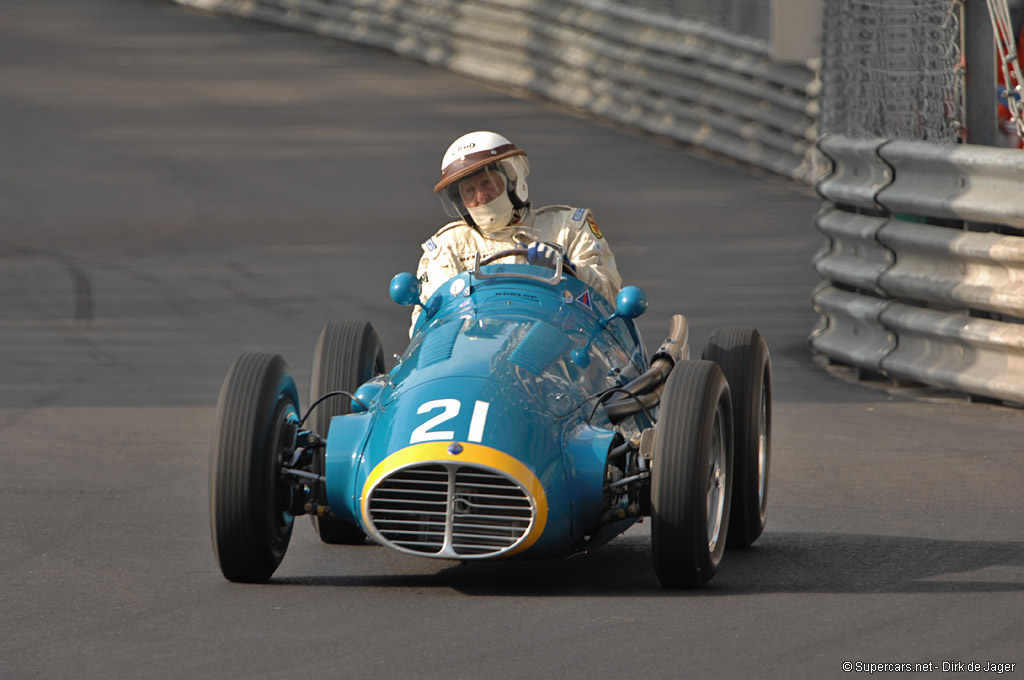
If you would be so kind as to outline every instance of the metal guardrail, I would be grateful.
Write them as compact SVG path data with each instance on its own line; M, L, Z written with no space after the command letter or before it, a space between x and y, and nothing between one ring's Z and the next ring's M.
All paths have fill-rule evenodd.
M1024 154L1019 150L969 145L953 146L929 144L924 142L893 141L881 145L877 151L881 159L894 170L895 181L878 193L877 201L893 214L908 214L1024 228L1024 200L1022 196L1024 172Z
M877 286L893 298L918 300L965 309L1024 317L1024 238L990 233L978 233L914 223L891 221L877 233L880 243L894 253L894 264L879 276Z
M855 139L834 135L828 135L819 140L818 147L828 159L832 159L832 172L821 180L817 186L818 192L833 203L872 210L882 210L875 200L880 190L892 183L892 168L883 161L878 154L879 147L887 141L881 139L865 140Z
M768 45L692 22L639 10L605 0L546 0L540 3L521 0L270 0L175 0L178 4L269 22L338 39L379 47L468 76L520 88L605 119L705 148L804 183L812 182L818 86L815 74L808 66L774 64L768 57Z
M817 351L837 361L869 370L875 373L883 373L881 361L896 348L896 338L879 320L882 313L893 302L882 298L859 294L823 284L812 296L812 302L821 315L823 320L812 336L812 347Z
M898 338L897 347L882 359L881 366L883 372L894 377L965 393L1018 403L1024 401L1024 325L1005 323L894 303L881 313L880 322Z
M1024 151L965 145L952 147L919 142L825 138L818 146L833 163L833 173L818 184L819 192L832 203L819 213L816 226L829 238L829 245L815 260L815 268L825 280L811 299L822 317L809 342L815 350L834 360L895 378L1016 403L1024 403L1024 236L993 231L1019 232L1024 226Z
M825 279L857 288L881 292L876 287L882 274L894 264L895 255L878 240L878 232L889 223L887 219L848 212L832 207L824 207L816 218L816 227L829 238L830 247L815 258L813 267Z

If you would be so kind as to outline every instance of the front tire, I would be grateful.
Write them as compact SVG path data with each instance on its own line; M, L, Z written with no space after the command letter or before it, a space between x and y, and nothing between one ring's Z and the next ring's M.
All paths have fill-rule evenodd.
M663 588L690 588L702 586L710 580L720 564L727 536L732 482L732 409L728 384L718 365L705 361L683 361L676 365L666 381L661 397L653 451L651 490L652 547L655 570Z
M295 518L290 514L292 489L280 476L282 457L293 452L295 441L295 424L299 421L297 389L286 364L280 355L250 352L241 356L231 368L223 384L218 403L211 455L210 494L211 529L214 551L222 572L228 580L242 582L263 582L268 581L286 554Z
M358 321L332 321L319 334L315 348L311 373L310 404L328 392L341 390L351 393L374 376L385 372L383 349L377 334L370 323ZM361 544L365 539L365 534L358 525L330 516L319 517L313 516L312 521L315 531L323 542L329 544ZM336 396L317 406L311 417L310 428L326 440L329 433L331 418L351 413L351 401L348 397Z
M771 364L767 345L756 329L737 327L727 327L716 330L711 336L703 353L703 358L718 363L730 386L735 415L735 469L728 548L747 548L762 534L766 521L769 467L771 448Z

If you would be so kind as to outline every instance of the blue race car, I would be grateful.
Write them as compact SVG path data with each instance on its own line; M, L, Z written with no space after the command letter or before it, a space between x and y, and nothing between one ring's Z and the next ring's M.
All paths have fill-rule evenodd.
M321 540L329 544L378 543L408 554L454 560L508 559L559 556L597 548L649 515L654 568L663 587L701 587L715 574L726 545L748 547L764 528L770 448L771 374L768 347L755 329L721 328L710 337L701 360L690 360L685 317L674 315L667 341L649 358L634 321L648 306L641 288L623 287L613 306L559 264L553 269L497 261L526 252L514 248L477 261L471 270L452 278L425 302L406 352L387 373L380 342L370 323L346 321L327 324L314 351L309 405L303 414L295 382L280 355L256 352L243 353L228 373L219 398L211 461L211 525L215 553L224 576L234 582L268 581L286 553L296 516L308 514ZM403 305L419 304L419 282L409 273L392 279L391 298Z

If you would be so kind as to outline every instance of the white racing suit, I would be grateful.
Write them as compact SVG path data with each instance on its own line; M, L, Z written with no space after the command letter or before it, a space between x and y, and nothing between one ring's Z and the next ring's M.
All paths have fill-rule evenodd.
M417 271L421 289L421 303L426 301L435 290L452 277L472 267L478 251L483 258L499 251L541 241L559 244L575 267L577 276L613 304L622 282L612 252L597 226L589 209L557 205L541 208L535 211L527 209L525 215L514 224L498 228L491 228L484 232L460 220L444 226L422 245L423 252ZM422 307L418 305L413 308L411 333ZM502 261L525 263L524 256Z

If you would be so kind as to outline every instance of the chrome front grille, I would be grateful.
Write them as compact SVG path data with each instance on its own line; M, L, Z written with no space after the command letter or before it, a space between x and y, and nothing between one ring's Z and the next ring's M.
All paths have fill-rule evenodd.
M511 550L527 536L534 520L535 511L532 499L519 483L499 472L488 468L456 463L421 463L400 468L378 481L370 491L367 503L369 519L377 538L398 549L418 554L458 559L489 557Z

